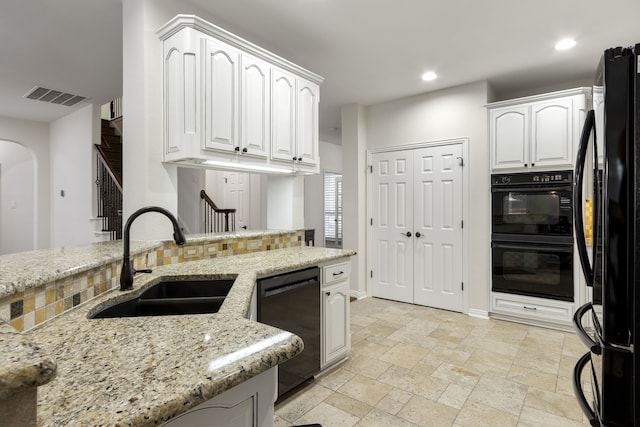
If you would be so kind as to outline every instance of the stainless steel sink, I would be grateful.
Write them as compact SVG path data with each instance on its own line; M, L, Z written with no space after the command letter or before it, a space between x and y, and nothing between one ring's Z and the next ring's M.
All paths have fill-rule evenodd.
M109 306L93 314L89 318L104 318L150 316L175 315L213 313L218 311L234 282L234 279L207 279L203 280L168 280L157 283L136 297Z

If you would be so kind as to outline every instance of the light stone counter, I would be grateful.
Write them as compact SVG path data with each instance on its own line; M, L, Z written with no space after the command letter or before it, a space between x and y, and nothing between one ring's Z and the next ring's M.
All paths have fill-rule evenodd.
M122 259L123 247L122 241L103 242L77 246L73 246L39 250L10 254L0 256L0 299L23 291L28 288L32 288L88 270L115 261ZM157 249L162 247L162 242L132 242L130 250L132 256Z
M293 357L303 349L303 342L294 334L246 319L257 278L283 271L294 270L353 255L353 251L308 247L297 247L155 267L153 273L136 275L133 291L123 293L118 290L108 292L18 336L38 345L38 352L57 362L57 375L51 382L38 388L38 425L43 426L146 426L157 425ZM237 277L234 284L219 312L215 314L104 319L87 319L88 315L111 303L133 296L164 278L220 278ZM12 381L11 374L2 376L0 371L0 384ZM9 362L0 359L1 367Z

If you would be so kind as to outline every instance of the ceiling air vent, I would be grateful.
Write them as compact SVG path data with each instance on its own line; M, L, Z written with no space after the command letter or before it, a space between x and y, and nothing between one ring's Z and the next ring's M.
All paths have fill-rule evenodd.
M25 98L36 100L67 106L72 106L86 99L86 97L71 94L37 86L24 95Z

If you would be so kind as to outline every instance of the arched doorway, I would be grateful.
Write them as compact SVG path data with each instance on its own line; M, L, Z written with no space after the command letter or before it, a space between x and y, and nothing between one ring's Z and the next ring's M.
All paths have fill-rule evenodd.
M36 199L36 175L34 155L31 150L16 142L4 140L0 140L0 255L5 254L32 250L36 248L36 216L37 212Z

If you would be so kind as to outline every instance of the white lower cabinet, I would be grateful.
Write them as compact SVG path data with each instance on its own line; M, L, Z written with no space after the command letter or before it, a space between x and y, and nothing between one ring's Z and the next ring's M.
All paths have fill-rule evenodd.
M350 327L350 300L349 291L350 261L325 265L322 269L321 306L322 319L321 332L321 369L328 367L346 358L351 348Z
M569 302L511 294L492 292L491 295L492 317L518 321L524 323L541 325L564 329L572 329L572 318L574 311L574 304Z
M274 416L274 403L277 397L277 366L250 379L227 391L164 423L162 427L272 427Z

